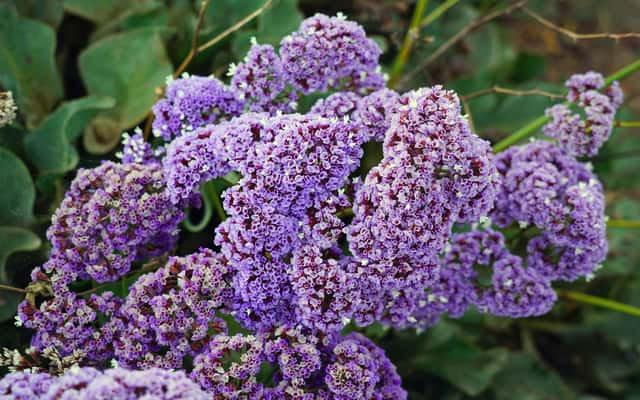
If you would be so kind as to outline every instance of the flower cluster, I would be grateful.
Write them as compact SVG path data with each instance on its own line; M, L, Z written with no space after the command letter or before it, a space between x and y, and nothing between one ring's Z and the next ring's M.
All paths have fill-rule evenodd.
M185 74L182 78L169 81L164 98L157 102L153 108L154 117L153 128L154 135L163 138L168 141L185 133L211 123L240 114L243 107L243 103L236 93L219 80L213 77L189 76Z
M439 276L435 284L428 288L418 302L419 306L413 315L418 327L433 326L444 313L453 318L460 318L471 306L475 306L481 311L500 316L515 318L535 316L548 313L556 299L556 295L551 286L550 280L543 274L532 268L524 268L522 258L510 253L506 247L503 235L499 232L488 229L471 231L454 235L442 258Z
M595 175L574 156L593 153L606 138L622 95L616 83L605 89L603 77L592 73L570 78L568 99L585 108L588 122L581 124L559 107L546 131L561 143L534 142L494 155L488 142L473 134L455 93L438 85L401 94L386 88L377 62L381 51L356 23L318 14L304 21L298 31L283 39L278 53L272 46L253 43L245 60L230 69L230 85L211 77L185 77L169 82L165 97L155 105L154 133L166 142L155 151L139 132L124 136L121 163L106 162L94 169L80 171L53 219L47 235L52 244L51 259L33 272L27 299L20 305L18 322L36 331L32 343L35 349L101 368L110 360L141 371L76 369L58 378L17 373L0 382L0 391L25 398L110 398L332 399L405 399L399 376L382 349L360 334L342 334L345 325L364 327L376 321L395 328L432 326L443 316L459 318L472 306L485 313L514 318L537 316L548 312L557 298L551 282L589 276L606 255L603 188ZM198 187L210 180L223 177L236 183L222 193L225 218L216 228L213 242L220 252L204 248L186 256L172 256L184 207L198 205ZM371 169L360 163L366 142L382 142L383 159ZM308 93L336 91L316 102L306 114L294 113L297 100ZM99 286L88 290L88 281L111 285L117 280L129 291L121 298ZM576 125L589 134L586 141L574 135ZM174 373L154 368L185 370Z
M560 146L569 154L575 156L595 156L602 145L609 137L613 127L615 114L623 101L623 94L616 80L602 92L598 91L605 87L605 82L601 74L594 72L588 72L584 74L576 74L569 78L566 83L568 90L567 98L569 102L582 109L584 114L584 118L578 113L574 113L567 104L558 104L546 110L546 115L552 120L543 127L544 134L558 140Z
M237 335L233 336L219 335L212 340L207 351L195 359L192 377L217 398L283 399L287 398L312 399L333 399L337 400L360 399L400 400L406 398L406 392L401 388L398 374L382 349L360 334L351 334L334 343L322 344L314 337L298 329L282 327L274 331L256 336ZM256 377L265 363L273 369L274 385L270 387L258 382Z
M129 367L149 367L154 366L170 369L183 367L184 357L196 355L204 348L212 332L226 332L226 323L215 314L231 304L233 292L230 287L231 271L224 258L208 249L201 249L200 251L185 257L172 257L160 270L141 276L131 288L121 312L121 316L127 328L116 340L115 355L120 362Z
M177 238L177 226L183 217L183 211L172 206L166 193L160 165L122 164L106 162L95 169L80 169L59 208L53 216L51 225L47 232L52 248L50 259L43 267L45 271L55 273L66 283L79 279L92 279L98 282L114 281L130 271L133 262L145 257L163 254L173 247Z
M605 258L607 250L606 227L604 212L604 195L602 185L587 165L579 162L558 147L548 142L536 141L525 145L512 147L497 156L496 163L502 178L502 184L492 216L495 223L501 227L517 224L532 233L527 245L527 264L550 279L571 280L591 274Z
M384 86L385 80L380 71L378 59L382 51L373 40L367 37L363 28L354 22L348 21L340 14L334 18L321 14L316 15L303 21L298 31L284 38L280 45L280 52L284 69L293 86L305 94L316 91L323 92L330 88L345 89L358 92L378 89Z
M210 395L204 391L181 371L170 371L159 369L150 369L139 371L132 371L119 368L107 370L103 372L93 368L84 368L74 367L59 377L43 373L14 372L4 377L0 382L0 398L23 400L45 400L68 399L86 400L97 399L132 399L145 398L163 400L187 400L210 399Z

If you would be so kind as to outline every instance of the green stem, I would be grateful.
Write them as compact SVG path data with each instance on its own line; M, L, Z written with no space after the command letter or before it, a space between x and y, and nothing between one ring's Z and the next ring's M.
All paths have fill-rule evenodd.
M548 116L542 116L532 121L509 136L500 141L492 147L495 153L499 152L527 138L532 136L544 125L550 120ZM640 59L639 59L617 71L605 78L605 84L606 86L610 85L613 81L620 80L639 70L640 70Z
M211 197L213 207L218 217L221 222L227 219L227 215L225 211L220 197L220 193L217 192L213 186L209 186L208 190Z
M436 20L448 10L459 2L459 0L448 0L438 6L421 21L420 26L422 29L431 23Z
M403 71L410 54L413 45L418 36L423 14L427 6L428 0L418 0L413 13L409 28L404 38L402 46L392 66L390 75L389 84L390 88L398 80Z
M201 195L203 202L203 214L201 219L196 223L192 222L190 218L190 213L188 212L186 217L183 223L186 230L190 232L200 232L207 226L210 221L212 217L212 206L213 208L212 199L207 192L207 188L208 184L205 184L201 191Z
M558 291L560 296L564 297L564 298L591 305L635 316L640 318L640 308L636 307L630 305L607 299L578 292L565 290Z
M607 227L610 228L619 228L636 229L640 229L640 220L625 220L615 219L611 219L607 221Z
M633 128L640 127L640 121L616 121L615 124L616 127L627 128Z
M2 284L0 284L0 290L3 290L18 293L25 294L26 292L26 290L21 288L11 286Z

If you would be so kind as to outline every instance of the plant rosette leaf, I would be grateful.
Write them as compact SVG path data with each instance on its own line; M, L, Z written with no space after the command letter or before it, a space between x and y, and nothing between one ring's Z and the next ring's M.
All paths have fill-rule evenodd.
M27 127L31 128L38 125L63 96L63 88L60 76L57 70L54 57L56 42L55 33L51 27L38 21L19 17L14 8L0 3L0 85L13 92L20 112L25 118Z
M112 149L117 143L121 132L134 126L142 120L156 101L156 89L164 84L166 77L172 74L172 66L168 58L158 28L140 28L107 37L93 44L82 53L79 58L80 73L89 94L112 97L116 102L114 107L108 111L100 114L97 128L93 123L92 128L86 131L85 135L99 135L99 137L85 139L84 143L107 143L109 146L99 146L88 148L89 151L102 154Z
M78 159L77 151L71 142L76 139L88 123L101 111L111 109L115 103L114 99L107 97L90 96L64 103L52 114L34 131L25 137L25 148L28 158L37 168L40 174L58 174L70 171L77 165Z
M35 190L34 185L28 170L24 163L16 156L12 153L4 148L0 148L0 184L2 188L0 192L0 225L27 225L31 223L33 219L33 208L35 197Z
M37 235L27 229L16 227L4 226L0 226L0 281L5 283L9 281L6 269L6 264L8 259L11 254L22 251L32 251L40 248L41 242ZM0 294L0 322L10 318L15 314L17 305L23 296L16 293L3 291Z

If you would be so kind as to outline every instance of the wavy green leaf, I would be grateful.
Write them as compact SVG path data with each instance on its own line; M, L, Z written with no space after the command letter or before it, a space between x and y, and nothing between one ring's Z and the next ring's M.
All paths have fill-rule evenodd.
M0 281L6 283L9 281L6 270L6 263L10 255L16 252L25 251L32 251L40 248L41 242L37 235L30 231L22 228L5 226L0 226ZM23 296L15 293L4 291L0 293L0 322L10 318L15 314L17 305Z
M29 128L36 126L63 96L63 89L61 79L57 70L54 57L56 42L55 33L51 27L43 23L33 20L19 17L14 8L0 3L0 84L14 93L20 112L24 116Z
M3 190L0 190L0 225L25 225L30 223L33 218L33 206L35 198L35 188L28 170L22 161L12 153L4 148L0 148L0 186Z
M76 139L88 123L96 116L98 112L112 108L115 103L113 99L108 97L90 96L64 103L52 114L33 132L25 137L25 150L29 159L37 168L41 174L47 174L64 173L72 169L77 165L78 159L77 151L71 142Z
M108 126L104 124L99 129L102 140L95 141L112 144L109 148L92 149L97 152L105 152L114 147L121 132L134 126L144 118L156 100L155 89L164 84L166 77L172 73L172 66L168 58L158 30L154 28L141 28L107 37L93 44L82 53L79 58L80 73L89 93L93 95L107 96L115 99L116 103L114 108L99 115L102 119L116 122ZM95 135L95 130L88 130L86 135ZM106 62L106 60L117 60L117 62Z

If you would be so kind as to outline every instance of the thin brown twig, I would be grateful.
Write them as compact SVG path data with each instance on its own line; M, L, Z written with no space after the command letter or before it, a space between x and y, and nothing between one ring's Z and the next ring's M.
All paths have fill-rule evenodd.
M27 290L21 288L15 287L8 285L0 284L0 290L3 290L17 293L26 294L27 292Z
M204 21L204 16L210 0L202 0L200 8L198 15L198 19L195 28L190 49L187 55L183 61L173 74L173 77L176 78L185 70L188 65L199 52L198 45L199 38L201 29Z
M399 86L401 87L417 74L421 70L429 65L449 49L461 40L467 35L485 24L499 17L510 13L525 6L528 0L521 0L506 7L489 13L476 19L466 26L452 37L446 41L419 65L405 75L401 81L399 81Z
M548 92L537 88L526 90L518 90L514 89L506 88L496 85L494 86L474 92L461 96L461 98L465 100L469 100L490 94L500 94L516 96L542 96L547 97L551 99L563 99L564 95Z
M203 51L212 46L213 46L225 38L229 35L241 28L249 22L264 12L271 4L273 0L267 0L263 5L237 22L233 25L218 35L202 45L197 48L198 53Z
M524 6L522 10L539 23L552 30L568 37L575 41L583 40L604 39L618 40L632 38L640 38L640 33L633 32L623 33L578 33L565 28L560 27L549 20L543 17L539 14Z

